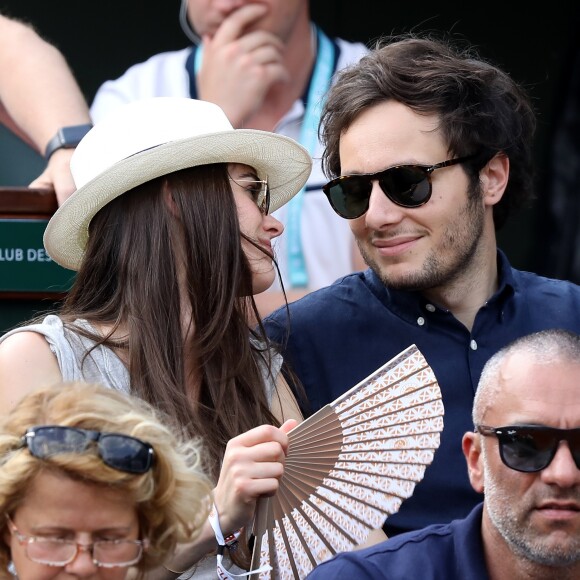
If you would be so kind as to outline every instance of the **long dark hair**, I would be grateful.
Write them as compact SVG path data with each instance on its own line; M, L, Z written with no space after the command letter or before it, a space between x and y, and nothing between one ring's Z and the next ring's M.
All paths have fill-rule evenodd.
M192 435L203 437L210 461L210 472L216 482L227 440L262 423L279 424L270 411L259 360L269 369L269 352L264 346L266 338L262 327L248 328L249 313L260 319L252 295L252 273L244 252L236 208L225 164L214 164L186 169L147 182L120 196L98 212L91 222L84 260L61 311L61 316L69 327L78 318L112 326L108 337L90 336L96 342L122 351L128 363L131 391L165 412ZM184 345L183 308L191 312L191 338ZM126 338L110 337L120 325L128 330ZM186 298L180 296L178 276L186 281ZM196 361L190 376L186 376L186 359Z

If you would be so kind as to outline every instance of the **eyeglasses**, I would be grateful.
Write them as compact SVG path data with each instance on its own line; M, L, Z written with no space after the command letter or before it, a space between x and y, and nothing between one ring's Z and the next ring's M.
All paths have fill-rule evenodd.
M149 546L148 540L133 540L121 539L96 541L89 544L82 544L75 541L57 538L30 536L19 531L11 519L7 517L8 525L11 533L15 535L19 543L24 546L26 555L30 560L40 564L57 567L63 567L74 561L80 551L88 551L95 566L105 568L134 566L142 557L143 553Z
M580 428L570 429L560 429L541 426L509 426L497 428L479 425L474 430L484 436L496 436L499 442L499 451L502 462L508 467L517 471L526 472L535 472L543 470L551 463L557 451L559 442L563 440L567 442L577 468L580 469Z
M234 179L229 175L229 179L244 189L250 192L259 209L263 215L268 215L270 203L270 192L267 179L263 180L256 179L256 180L242 178L238 179L239 178Z
M117 433L109 433L62 426L37 426L29 429L22 439L22 447L26 446L31 454L40 459L46 459L52 456L67 453L84 453L96 443L96 448L100 457L105 464L114 469L128 473L143 474L152 468L154 457L154 450L150 444L130 436Z
M366 213L369 207L369 201L374 181L377 180L384 194L396 205L407 208L416 208L427 203L432 194L431 173L437 169L454 165L473 159L476 155L470 155L445 161L431 166L413 165L401 165L392 167L376 173L344 175L331 180L322 188L335 212L340 216L347 219L355 219Z

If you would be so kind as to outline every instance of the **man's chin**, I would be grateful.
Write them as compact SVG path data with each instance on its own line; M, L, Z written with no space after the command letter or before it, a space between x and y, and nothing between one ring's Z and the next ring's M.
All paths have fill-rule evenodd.
M384 266L371 261L366 261L369 266L387 287L394 290L407 291L421 291L426 289L430 286L425 279L424 272L410 267L409 265L401 264Z

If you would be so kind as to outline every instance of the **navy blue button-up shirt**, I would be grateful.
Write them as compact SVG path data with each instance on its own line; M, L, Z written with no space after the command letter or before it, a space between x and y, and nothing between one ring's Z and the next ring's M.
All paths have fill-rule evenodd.
M431 580L488 580L489 576L486 568L483 550L481 532L482 504L479 504L465 519L453 521L449 524L431 526L423 530L407 533L367 549L339 554L332 560L322 563L312 571L306 580L408 580L412 579Z
M419 292L396 291L386 288L371 270L352 274L289 305L290 320L284 308L278 310L265 320L268 336L283 346L282 353L304 386L312 412L332 402L379 367L412 344L416 344L433 370L441 388L445 412L440 446L431 465L426 470L424 479L417 486L412 497L404 501L398 513L388 517L385 530L389 536L435 523L442 523L464 517L483 498L471 488L461 447L462 434L473 429L471 413L474 394L484 363L499 349L520 336L548 328L563 328L580 333L580 287L570 282L549 279L511 268L504 254L498 250L499 287L497 291L478 312L471 332L448 311L428 302Z

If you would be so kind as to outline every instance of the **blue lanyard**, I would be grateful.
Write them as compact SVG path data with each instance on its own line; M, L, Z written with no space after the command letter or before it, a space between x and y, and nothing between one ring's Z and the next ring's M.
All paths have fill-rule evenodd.
M317 57L308 93L304 118L300 134L300 142L309 152L313 158L318 145L318 127L324 97L328 91L334 70L334 45L321 29L317 29ZM287 217L285 233L287 239L288 257L288 272L291 288L308 288L308 276L302 247L300 217L302 209L305 187L289 201L287 208Z
M301 144L309 151L312 158L315 154L318 144L318 129L324 96L328 91L334 71L335 53L334 45L322 30L314 26L317 36L317 51L316 60L308 92L305 111L299 139ZM293 197L287 205L287 218L285 226L285 234L287 239L288 257L288 272L291 288L308 288L308 277L302 245L300 230L300 217L302 209L305 187ZM196 75L200 69L202 60L202 45L196 48L194 68Z

